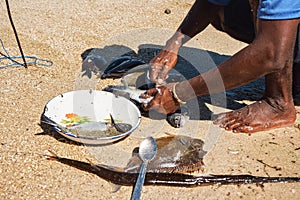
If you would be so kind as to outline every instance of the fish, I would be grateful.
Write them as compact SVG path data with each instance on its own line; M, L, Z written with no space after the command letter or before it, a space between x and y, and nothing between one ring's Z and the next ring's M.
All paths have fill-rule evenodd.
M150 64L143 64L137 66L123 74L120 85L109 85L102 90L115 94L117 96L122 96L130 100L138 106L141 113L145 116L147 116L147 112L143 108L154 98L152 97L146 98L142 98L142 94L145 94L148 89L156 87L156 84L151 82L149 78L149 72ZM178 110L173 113L168 114L166 117L167 121L172 127L177 128L183 127L190 119L189 112L188 108L186 106L182 105ZM175 73L170 73L169 78L166 80L169 82L179 82L184 80L184 77L182 75Z
M92 76L92 72L98 77L99 77L103 74L104 70L107 68L108 63L105 58L99 55L88 55L84 60L82 64L82 72L85 72L81 75L83 76L87 76L89 78L93 77Z
M204 142L202 140L182 135L176 135L169 133L164 133L168 136L157 138L156 140L157 150L155 158L151 160L148 164L147 168L147 172L157 172L180 173L191 173L195 171L202 171L204 166L203 159L207 152L203 150L203 146ZM138 148L134 148L132 156L127 165L124 169L124 171L129 172L138 172L139 167L143 162L140 158L138 152Z
M137 66L145 64L145 62L139 59L132 58L128 59L128 56L124 57L125 56L121 57L112 62L105 70L101 76L101 79L114 78L112 79L119 78L120 78L129 71Z
M119 65L125 61L131 60L133 58L130 56L122 55L124 56L118 57L113 60L112 61L106 68L104 71L106 71L106 72L110 70L111 70Z
M169 134L169 136L156 139L157 147L157 153L154 159L148 163L147 171L145 179L144 185L171 186L182 187L191 187L215 185L244 184L257 184L270 183L293 182L300 182L300 177L271 177L255 176L247 174L233 175L207 174L200 174L192 175L192 173L202 171L204 165L203 158L207 153L203 150L204 141L186 136ZM140 167L142 162L138 155L138 149L134 148L132 156L126 167L122 168L114 166L110 166L103 164L95 164L61 157L50 151L51 155L47 155L47 160L54 160L66 165L91 173L92 173L105 180L116 185L123 186L133 186L137 179Z
M127 132L132 129L132 125L127 123L116 123L111 114L110 115L111 122L110 123L102 122L90 122L82 124L66 127L63 126L56 123L50 119L45 116L43 116L44 120L42 120L42 123L45 123L50 125L66 134L76 137L83 138L95 138L110 137L118 135L121 133L123 133Z
M189 109L184 105L182 105L178 110L173 113L167 115L167 122L172 126L175 128L179 128L182 127L189 121L190 117Z
M246 174L236 175L228 175L204 174L196 175L177 173L147 172L145 178L144 185L166 186L183 187L188 187L188 188L200 186L223 185L255 184L274 183L285 183L300 182L300 177L271 177L255 176ZM125 186L133 186L137 179L139 173L131 173L119 170L120 169L101 164L93 165L95 164L90 163L67 158L60 157L52 153L52 155L47 155L47 160L54 160L66 165L94 174L108 182L118 185Z
M81 76L88 76L90 79L92 75L92 72L102 79L110 78L114 78L113 79L122 77L126 72L139 65L144 64L146 63L142 61L142 60L131 57L133 56L124 55L115 59L110 63L108 65L108 63L105 58L99 55L90 55L86 57L86 58L83 62L82 67L82 71L85 73Z

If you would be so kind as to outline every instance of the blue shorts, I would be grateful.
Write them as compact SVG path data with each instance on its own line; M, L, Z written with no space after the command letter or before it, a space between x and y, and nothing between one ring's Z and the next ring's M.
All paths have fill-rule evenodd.
M300 18L300 0L260 0L260 4L258 10L257 17L261 19L272 20L276 20L291 19ZM231 0L207 0L210 2L221 6L225 6L229 4Z
M300 1L298 0L261 0L261 2L258 9L258 18L263 19L272 20L291 19L300 18Z

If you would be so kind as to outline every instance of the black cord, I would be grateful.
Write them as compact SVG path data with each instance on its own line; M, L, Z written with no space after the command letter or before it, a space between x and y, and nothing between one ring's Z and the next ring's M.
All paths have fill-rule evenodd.
M21 47L21 44L18 37L17 32L12 19L10 11L9 4L8 0L6 0L7 11L8 13L9 19L15 35L18 46L23 60L24 64L23 64L26 69L27 67L27 65L25 57L23 53L23 51Z

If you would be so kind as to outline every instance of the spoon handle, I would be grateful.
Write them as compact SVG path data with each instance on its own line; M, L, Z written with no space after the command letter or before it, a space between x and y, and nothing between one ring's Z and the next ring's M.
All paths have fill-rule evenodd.
M146 162L142 162L142 163L138 177L137 181L134 188L131 198L131 200L140 200L142 188L143 187L146 171L146 167L148 163Z

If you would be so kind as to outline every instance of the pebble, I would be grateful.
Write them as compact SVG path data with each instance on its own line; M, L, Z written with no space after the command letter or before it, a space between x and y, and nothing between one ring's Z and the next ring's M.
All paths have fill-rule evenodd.
M165 9L164 13L166 14L170 14L171 12L171 10L167 8L168 9Z

